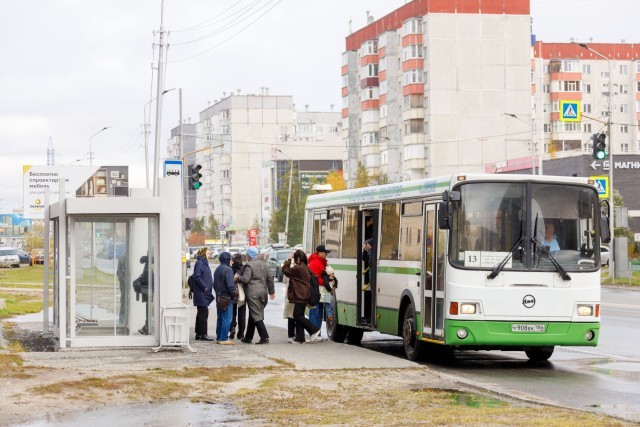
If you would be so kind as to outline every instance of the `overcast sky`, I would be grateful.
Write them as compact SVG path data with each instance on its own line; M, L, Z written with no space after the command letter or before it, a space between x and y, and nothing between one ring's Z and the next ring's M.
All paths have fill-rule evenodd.
M53 140L56 165L89 165L89 138L105 126L112 127L92 138L95 165L130 165L131 187L144 187L143 109L151 96L151 73L153 34L160 26L160 0L4 0L0 10L0 214L22 206L22 164L46 165L49 137ZM365 26L367 10L377 19L404 4L405 0L164 0L164 28L170 32L165 88L183 88L183 118L196 122L200 112L226 92L259 93L261 87L269 87L271 95L292 95L298 110L329 111L333 103L336 112L341 108L341 58L350 24L354 31ZM592 36L594 42L640 42L640 27L636 22L639 9L638 0L530 0L534 34L544 42L568 42L571 36L585 42ZM165 155L169 130L178 124L178 90L164 95L164 107L161 158ZM155 138L150 135L150 149Z

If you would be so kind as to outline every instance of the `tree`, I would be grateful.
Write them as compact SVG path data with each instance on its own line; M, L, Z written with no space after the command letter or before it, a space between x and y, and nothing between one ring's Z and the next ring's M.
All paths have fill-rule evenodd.
M44 248L44 224L41 222L36 222L34 221L30 230L26 235L25 244L25 250L30 251L35 248Z
M378 185L388 184L390 182L389 178L387 174L380 174L378 175L373 177L373 178L376 182L377 186Z
M204 232L204 218L199 218L201 219L195 219L192 221L192 225L191 232L194 233L199 233L203 234Z
M368 173L364 165L359 161L358 166L356 173L355 182L355 188L360 188L367 187L371 185L371 178Z
M332 187L332 191L338 191L346 189L346 184L343 175L342 170L338 171L330 171L326 178L326 184L330 184Z
M302 236L304 221L304 211L307 195L303 193L297 170L294 168L291 190L287 244L292 245L302 242ZM283 182L288 183L277 194L280 201L280 207L274 211L270 221L270 234L269 236L272 241L278 241L278 234L285 231L288 192L289 172L286 173Z
M219 223L212 213L208 217L207 225L204 231L206 237L213 239L220 239L220 227Z

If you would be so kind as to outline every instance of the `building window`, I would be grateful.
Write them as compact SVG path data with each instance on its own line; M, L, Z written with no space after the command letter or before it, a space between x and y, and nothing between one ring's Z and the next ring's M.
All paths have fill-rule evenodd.
M388 163L388 154L387 150L385 150L381 152L381 156L380 161L381 165L387 165Z
M423 107L423 98L424 98L422 94L411 94L404 97L404 106L406 109L411 108L419 108Z
M621 152L629 152L629 144L627 143L621 143Z
M561 69L562 72L579 72L580 70L580 61L576 60L562 60Z
M363 66L362 74L363 78L373 77L377 77L378 75L378 64L372 63L371 64L367 64L364 68Z
M373 144L377 144L378 142L378 133L376 132L367 132L362 134L362 140L361 138L362 146L372 145Z
M338 126L330 126L329 128L329 132L332 133L338 133Z
M380 86L379 85L380 94L386 94L388 91L388 84L387 80L383 80L379 82Z
M623 75L627 75L628 73L628 65L620 65L620 74Z
M411 120L407 120L404 122L405 128L405 133L406 135L413 134L420 134L424 133L424 123L422 119L409 119Z
M551 124L545 123L544 126L544 133L550 133L551 131Z
M565 122L564 125L564 130L568 132L571 132L580 131L580 123L569 122Z
M221 128L221 134L225 134L226 135L230 134L230 126L228 125L222 125Z
M559 112L559 101L553 101L552 104L552 112Z
M422 70L410 70L404 73L404 84L406 85L416 83L422 83L423 81L423 74Z
M414 34L422 34L423 30L422 23L422 18L413 18L409 19L403 23L403 35Z
M228 109L224 109L226 110L222 110L222 118L227 120L230 119L230 110Z
M580 91L580 81L564 81L562 85L564 93L565 92L576 92Z
M591 72L591 68L590 64L584 64L583 67L583 74L590 74Z
M412 44L414 45L409 45L404 47L403 50L403 60L406 60L405 61L410 59L421 58L423 57L423 52L422 45L420 44Z
M609 73L607 70L606 72L604 71L600 73L600 76L603 77L607 78L609 77Z
M372 54L376 54L378 51L378 44L377 40L370 40L363 43L361 49L361 56L371 55Z
M627 113L628 111L628 104L621 104L620 107L620 112L623 113Z
M624 84L623 84L621 85L620 86L620 93L623 94L628 94L628 85Z
M583 104L583 113L591 113L591 104Z
M384 104L380 106L380 117L383 118L387 117L387 106L388 105Z
M588 94L592 93L591 92L591 85L589 84L583 84L583 93Z
M623 133L628 133L628 125L624 124L625 125L620 125L620 132Z
M587 133L591 133L592 131L592 125L589 123L585 123L583 129L584 132Z
M548 84L544 84L543 86L542 84L543 92L545 93L549 93L550 91L550 85Z

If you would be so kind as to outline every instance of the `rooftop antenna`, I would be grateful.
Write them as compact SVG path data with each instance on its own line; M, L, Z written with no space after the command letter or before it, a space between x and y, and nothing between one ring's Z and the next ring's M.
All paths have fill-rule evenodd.
M47 150L47 166L51 166L55 165L55 152L52 138L50 135Z

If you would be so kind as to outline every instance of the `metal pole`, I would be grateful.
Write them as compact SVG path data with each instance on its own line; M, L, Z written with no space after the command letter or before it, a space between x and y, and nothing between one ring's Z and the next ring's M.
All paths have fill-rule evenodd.
M293 166L293 160L290 160L291 164L290 169L289 184L287 202L286 218L285 223L285 239L284 243L285 247L286 247L288 240L288 230L289 218L290 206L291 190L292 186Z
M89 141L89 156L90 166L92 166L93 156L92 145L92 141L93 137L94 137L100 133L111 127L109 126L105 126L107 127L103 127L102 129L90 136Z
M164 63L163 59L164 53L164 43L163 39L164 35L163 22L164 0L161 3L161 21L159 35L159 46L158 71L156 113L155 135L153 187L153 194L156 198L158 195L158 186L157 182L159 177L158 173L159 163L159 158L161 131L162 98L164 79Z
M614 284L615 280L615 240L614 231L615 227L614 208L613 175L614 162L613 157L613 147L611 130L612 116L612 67L611 60L606 56L583 43L578 43L578 45L588 50L607 61L609 78L608 83L608 97L607 130L609 141L609 203L611 211L610 214L610 234L612 243L610 247L609 270L609 276Z

